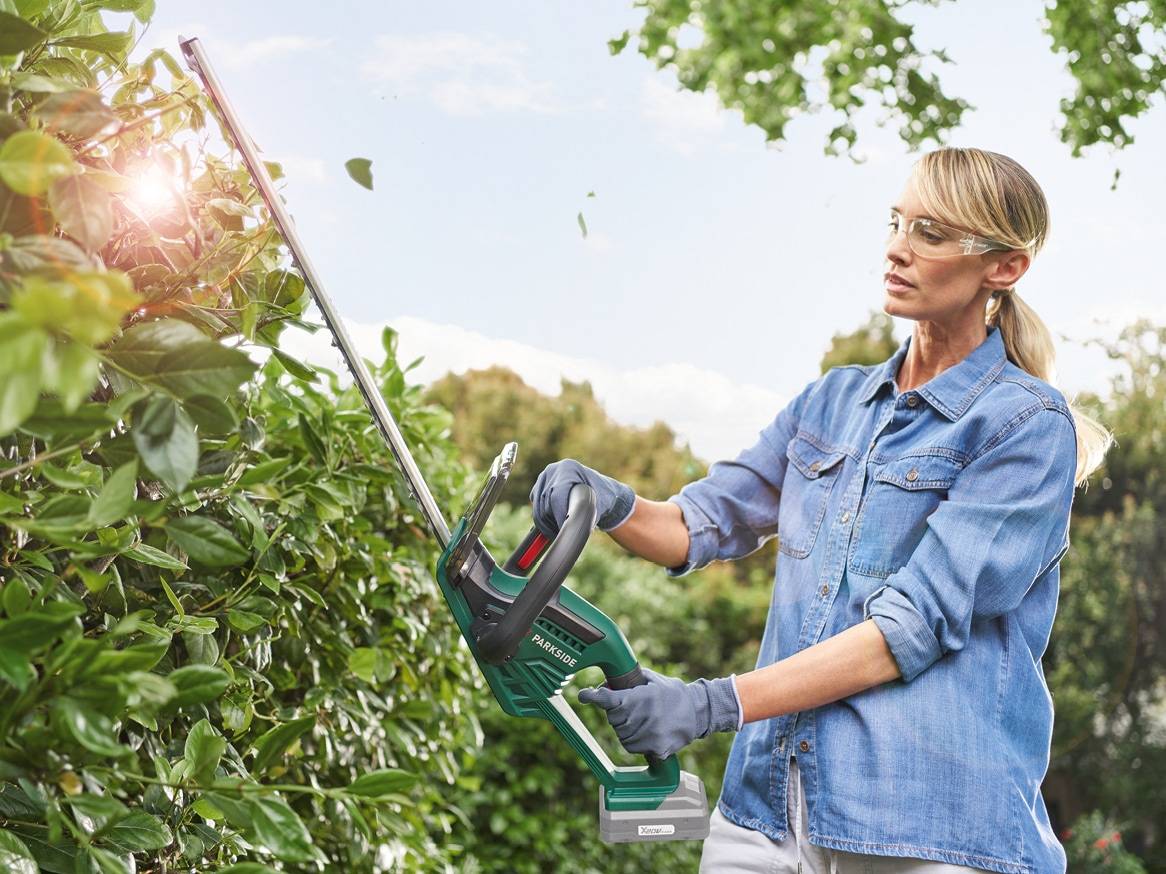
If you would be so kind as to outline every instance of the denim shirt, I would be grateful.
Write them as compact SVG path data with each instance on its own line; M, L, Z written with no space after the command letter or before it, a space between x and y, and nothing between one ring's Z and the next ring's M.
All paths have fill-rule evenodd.
M895 380L911 337L883 364L836 366L804 388L735 460L713 463L707 476L668 498L682 509L691 542L685 564L667 571L671 577L751 553L775 535L779 541L775 583L756 667L771 665L869 618L881 629L902 677L820 707L749 723L734 737L718 805L726 819L782 842L790 831L785 804L790 755L796 755L807 799L811 843L847 852L926 859L1013 874L1064 874L1067 858L1052 829L1040 790L1049 761L1054 706L1040 664L1051 632L1059 590L1059 562L1066 551L1076 463L1076 427L1062 393L1008 361L998 327L989 327L987 338L968 356L917 388L899 393Z

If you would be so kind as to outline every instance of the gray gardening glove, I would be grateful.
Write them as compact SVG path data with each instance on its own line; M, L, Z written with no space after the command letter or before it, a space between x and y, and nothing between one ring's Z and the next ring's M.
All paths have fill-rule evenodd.
M634 510L635 492L626 484L597 472L572 459L564 459L549 465L540 473L530 493L535 524L544 535L552 538L556 536L567 515L569 494L574 484L585 483L594 490L596 498L597 527L605 531L611 530L626 520Z
M578 699L581 703L597 705L605 709L609 721L627 752L649 754L664 758L677 752L695 739L706 737L711 731L736 731L740 723L740 707L731 677L708 680L702 678L690 683L642 668L647 684L621 690L612 690L604 686L580 691Z

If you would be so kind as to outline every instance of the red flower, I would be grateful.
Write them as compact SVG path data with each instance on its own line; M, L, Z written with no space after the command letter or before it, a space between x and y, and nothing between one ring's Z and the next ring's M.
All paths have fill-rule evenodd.
M1060 836L1062 840L1067 840L1071 838L1073 831L1070 827L1062 831Z
M1103 849L1107 847L1109 842L1107 838L1101 837L1094 842L1094 847L1098 849Z
M1121 836L1120 832L1114 831L1111 836L1111 841L1115 843L1121 841Z

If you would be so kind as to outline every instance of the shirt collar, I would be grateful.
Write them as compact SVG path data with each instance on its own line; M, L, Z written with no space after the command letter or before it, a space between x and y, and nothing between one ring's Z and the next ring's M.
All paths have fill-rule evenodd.
M1002 338L998 326L989 326L986 339L961 361L945 370L914 390L950 420L954 421L963 414L982 390L1003 368L1006 357ZM875 368L868 376L858 400L859 404L865 404L875 397L884 385L890 384L894 392L894 378L909 348L912 337L909 335L890 359Z

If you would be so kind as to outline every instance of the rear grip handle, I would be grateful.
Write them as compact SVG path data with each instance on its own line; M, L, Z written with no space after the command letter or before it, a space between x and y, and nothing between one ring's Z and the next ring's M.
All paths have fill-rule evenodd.
M633 669L621 675L606 677L606 686L613 690L623 690L647 684L647 680L643 673L641 666L637 662ZM651 754L646 754L646 758L649 764L649 770L654 773L663 767L665 760Z
M620 675L606 677L606 683L607 687L613 690L623 690L646 684L647 680L644 676L640 665L637 663L632 670Z

